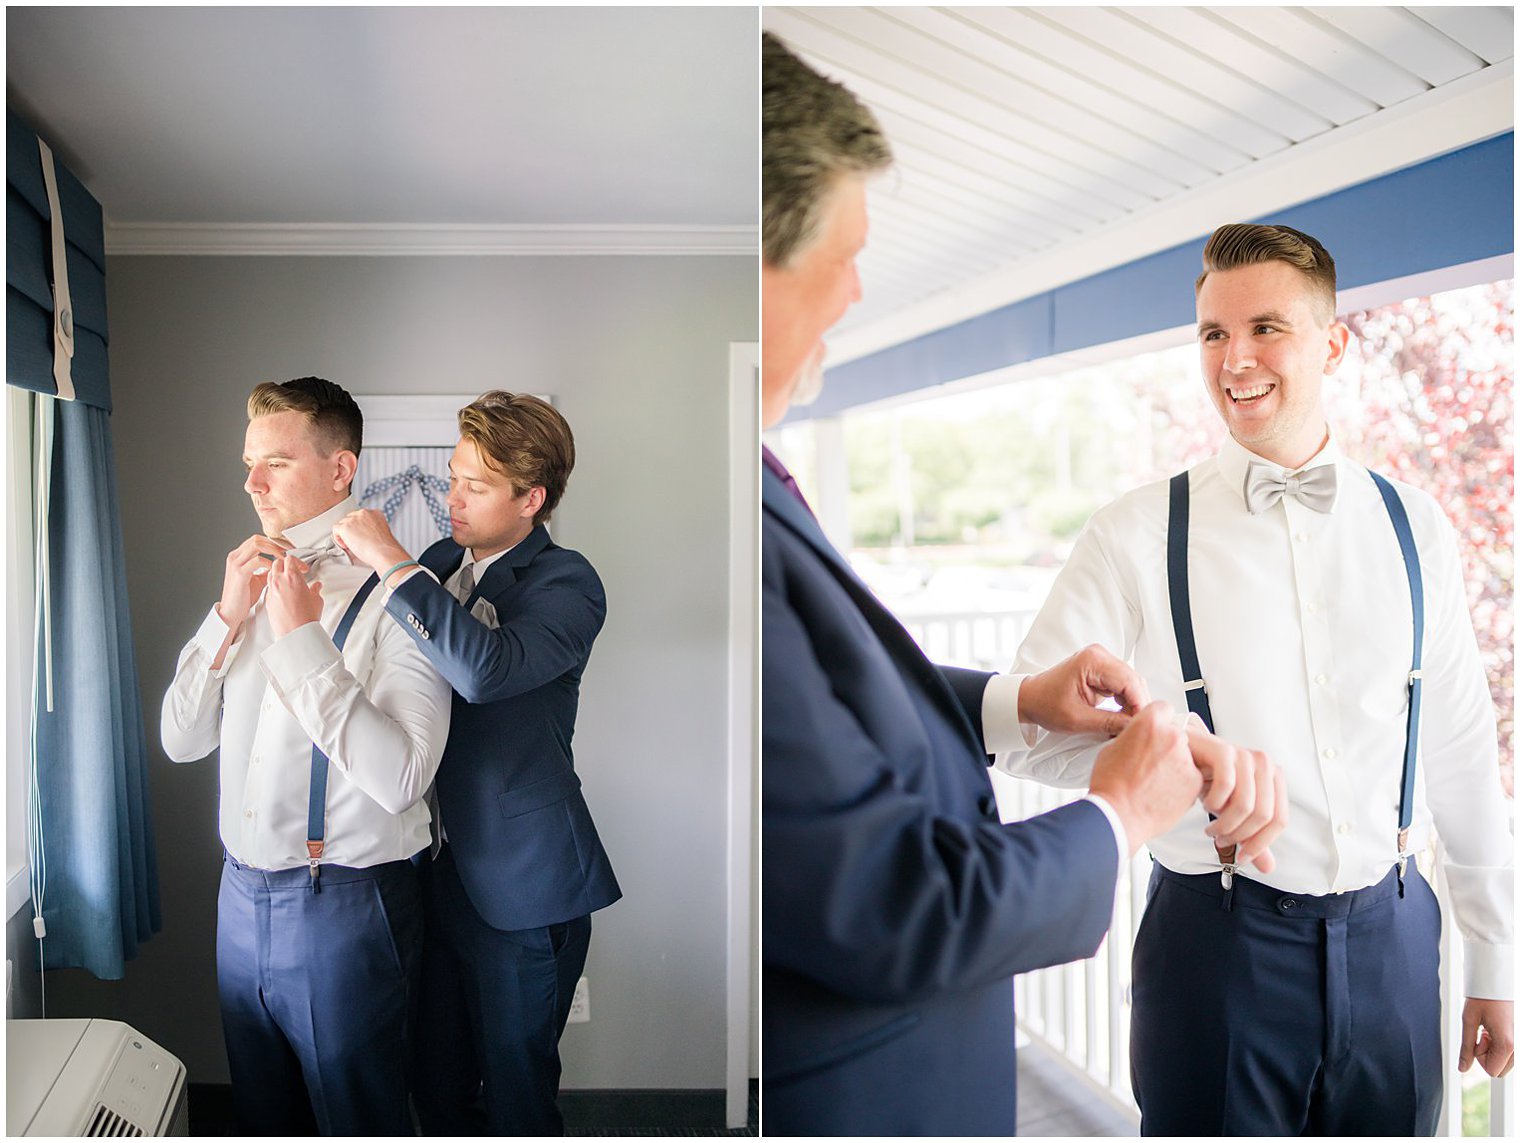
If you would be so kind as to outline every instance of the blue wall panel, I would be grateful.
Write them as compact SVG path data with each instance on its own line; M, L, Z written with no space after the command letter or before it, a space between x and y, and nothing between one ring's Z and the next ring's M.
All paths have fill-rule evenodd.
M857 405L912 391L946 380L982 373L1014 361L1030 360L1051 354L1053 296L1047 293L1013 304L827 371L827 384L818 402L803 413L821 416Z

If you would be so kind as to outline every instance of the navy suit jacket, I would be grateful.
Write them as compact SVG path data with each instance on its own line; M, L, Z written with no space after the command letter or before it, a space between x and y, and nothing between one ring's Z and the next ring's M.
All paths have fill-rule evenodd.
M441 584L460 567L465 550L448 538L431 545L419 559L440 581L415 573L392 594L386 606L454 690L450 732L435 784L440 815L462 881L472 905L491 926L505 930L533 928L577 918L613 903L622 895L580 789L571 750L581 676L605 616L605 596L597 573L580 553L556 546L542 525L488 568L463 606ZM477 598L494 606L499 626L494 630L469 614Z
M1098 806L1080 801L1022 824L1000 825L981 738L980 705L987 674L937 668L852 572L807 511L770 471L762 472L763 904L763 1115L766 1134L1013 1134L1015 1076L1012 974L1094 954L1109 923L1118 864L1114 834Z

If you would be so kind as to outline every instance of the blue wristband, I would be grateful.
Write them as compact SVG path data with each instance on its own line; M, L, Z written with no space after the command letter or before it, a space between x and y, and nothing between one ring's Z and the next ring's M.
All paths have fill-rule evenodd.
M380 578L380 582L384 584L388 583L390 576L397 571L409 567L420 567L419 561L410 559L396 564L385 572Z

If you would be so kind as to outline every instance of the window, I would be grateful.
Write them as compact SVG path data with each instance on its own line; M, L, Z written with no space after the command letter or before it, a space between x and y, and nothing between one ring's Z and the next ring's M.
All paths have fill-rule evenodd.
M27 776L29 771L32 698L32 661L34 610L32 502L33 472L31 444L34 394L7 385L5 431L0 437L6 480L6 549L4 593L6 601L6 866L6 918L12 918L28 901L27 831Z

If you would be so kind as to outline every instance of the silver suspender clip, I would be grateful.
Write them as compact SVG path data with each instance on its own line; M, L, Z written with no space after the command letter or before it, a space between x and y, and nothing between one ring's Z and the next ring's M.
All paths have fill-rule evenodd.
M1184 682L1184 692L1201 689L1207 693L1207 688L1204 680L1199 679Z
M1232 888L1234 875L1241 870L1242 866L1232 863L1221 863L1221 885L1223 889L1227 891Z
M308 841L307 844L309 857L310 887L313 894L321 892L320 881L320 872L321 860L325 846L324 841Z
M1399 830L1397 836L1397 844L1398 854L1396 864L1399 896L1402 900L1404 894L1404 881L1407 864L1409 859L1412 855L1408 848L1409 829L1405 828Z
M1422 670L1416 669L1410 671L1408 675L1408 683L1411 687L1415 681L1422 679L1423 675Z

